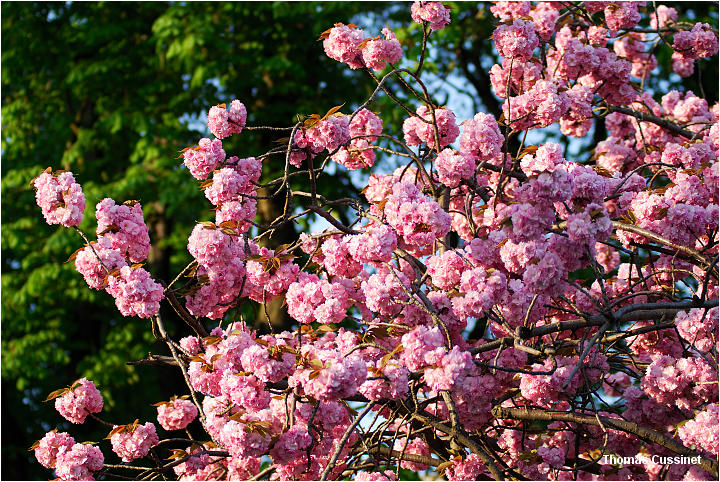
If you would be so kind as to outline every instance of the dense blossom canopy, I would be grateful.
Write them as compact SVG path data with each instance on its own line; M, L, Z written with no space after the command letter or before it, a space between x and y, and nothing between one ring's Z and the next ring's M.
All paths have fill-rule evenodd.
M689 90L654 95L637 82L659 71L656 49L672 48L672 70L690 76L697 60L718 54L717 31L707 24L680 23L675 9L638 2L498 2L489 10L498 20L492 39L501 60L489 70L493 93L504 100L500 119L482 111L461 122L451 108L436 103L417 71L398 68L404 49L390 28L373 38L354 25L337 24L321 35L327 57L365 71L378 87L366 103L347 115L338 107L299 119L278 146L257 157L227 156L222 141L249 128L246 106L238 100L209 108L207 126L214 136L182 151L183 162L216 210L215 221L200 221L189 234L187 248L194 261L181 273L188 284L153 280L151 267L142 267L151 246L140 203L103 199L97 206L97 240L78 250L74 264L92 289L106 289L123 315L150 318L155 338L167 345L170 356L145 360L181 369L190 394L156 404L160 426L167 432L203 428L203 439L157 431L153 422L114 425L109 437L113 458L128 462L148 456L154 466L129 473L142 479L156 472L189 480L268 478L279 480L396 480L400 470L434 470L451 480L501 479L714 480L718 473L718 108ZM34 448L36 459L64 481L112 475L122 466L106 465L100 449L52 430ZM36 179L37 201L48 223L76 227L86 204L72 173L45 172ZM317 177L331 161L347 169L370 169L378 150L408 162L389 174L370 174L360 197L329 200L317 193ZM103 410L102 397L92 382L84 379L51 395L61 415L76 424ZM259 308L280 297L295 324L291 330L262 335L230 311L251 304ZM602 123L607 131L588 159L573 158L556 141L528 146L526 132L553 126L566 136L582 138ZM314 214L331 226L273 250L261 245L263 236L285 224ZM450 23L451 11L439 2L414 2L410 16L423 27L423 57L428 36ZM402 132L390 132L370 105L384 91L403 109ZM265 227L254 222L259 189L285 200L284 214ZM165 300L189 326L178 343L168 338L159 309ZM410 108L392 95L385 78L397 78L420 105ZM285 165L283 177L261 185L263 164L277 159ZM652 462L617 466L607 456L639 457ZM289 176L307 176L308 192L290 189ZM156 452L172 447L171 462L163 464ZM676 464L655 463L654 457L680 456ZM354 220L346 224L333 214L339 208Z

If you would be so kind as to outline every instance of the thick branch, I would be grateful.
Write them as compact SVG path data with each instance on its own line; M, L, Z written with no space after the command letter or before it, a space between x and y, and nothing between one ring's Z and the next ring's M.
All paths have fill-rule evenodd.
M497 406L492 409L493 416L502 419L560 421L599 426L606 426L636 435L643 440L663 446L680 455L700 458L698 466L718 477L718 462L701 456L696 452L673 439L653 430L648 429L633 422L596 415L590 416L564 412L553 412L535 409L507 408Z
M633 110L629 108L617 106L607 105L608 111L621 113L627 115L632 116L642 121L653 123L671 132L676 135L680 135L689 139L693 139L697 134L691 131L687 130L676 124L653 115Z

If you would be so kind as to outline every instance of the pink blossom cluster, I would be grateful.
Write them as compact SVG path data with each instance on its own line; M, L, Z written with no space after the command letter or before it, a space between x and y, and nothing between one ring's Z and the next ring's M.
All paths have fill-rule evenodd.
M331 58L340 62L346 63L352 69L364 68L364 64L362 58L362 53L359 46L364 40L364 32L352 24L348 25L339 23L329 30L329 35L323 41L323 46L326 54Z
M354 481L392 481L397 480L394 472L390 470L386 470L382 472L374 472L358 471L355 475Z
M450 10L440 2L432 1L415 1L411 7L411 16L413 21L420 24L427 22L432 30L440 30L450 23Z
M141 205L139 202L117 205L113 199L105 198L96 205L97 231L98 239L108 239L112 249L119 251L122 255L134 263L139 263L146 259L150 249L149 229L145 223Z
M400 44L395 35L389 28L383 28L382 33L386 39L379 38L375 38L368 40L362 50L362 56L366 66L376 71L383 70L387 64L394 64L400 61L402 57L402 50Z
M490 9L492 14L497 18L504 19L526 16L530 14L531 9L531 5L529 1L497 1Z
M345 357L333 350L320 350L313 347L303 347L300 356L308 360L303 370L296 371L288 380L290 386L302 386L305 393L316 399L325 401L345 398L357 393L358 388L365 380L367 376L367 369L366 365L359 356L350 355Z
M471 375L475 366L471 354L467 351L462 351L456 345L453 349L443 355L436 368L429 368L425 370L424 375L427 386L434 391L450 390L463 384L466 378Z
M641 18L638 8L643 2L632 1L615 3L605 2L608 4L604 8L605 21L608 27L612 31L617 31L621 29L627 29L635 27L639 22Z
M437 136L439 143L439 147L444 147L455 141L460 132L456 122L455 115L450 109L444 108L435 108L431 110L428 106L424 105L419 107L416 111L417 116L413 116L406 119L403 124L403 129L405 141L409 146L416 146L424 143L432 148L436 148L435 127L437 125ZM432 122L434 117L435 123Z
M533 52L539 45L539 41L535 29L535 23L518 19L509 24L502 24L497 27L493 33L493 39L498 52L501 56L521 61L528 61L532 56Z
M549 41L556 29L556 23L560 17L560 13L557 5L552 2L538 2L529 13L535 25L537 34L543 41Z
M103 400L102 396L95 386L93 382L85 378L81 378L74 383L70 390L65 393L61 396L55 399L55 409L66 419L75 424L82 424L88 415L101 412L103 407Z
M706 311L698 308L685 312L680 312L675 316L675 321L678 332L682 338L701 352L707 352L718 345L718 308L714 308Z
M189 148L183 152L184 163L193 177L199 180L203 180L225 160L226 154L222 147L222 141L218 139L211 140L207 138L204 138L199 141L198 146Z
M340 323L346 316L347 309L353 304L352 298L355 293L354 283L349 280L330 281L318 278L315 274L309 275L303 272L299 275L298 280L290 285L287 291L286 300L288 307L288 314L301 323L310 323L316 321L322 323Z
M212 183L205 188L205 197L217 207L216 212L216 224L226 226L240 233L248 231L256 214L257 204L255 197L257 193L255 187L260 178L262 171L262 162L254 157L239 159L235 156L228 158L223 168L213 172Z
M534 84L529 91L516 97L511 98L509 102L503 104L503 111L506 118L510 120L512 127L519 130L540 127L545 127L558 121L570 109L570 99L567 93L561 90L556 82L540 80Z
M347 249L352 258L361 263L386 262L391 260L394 251L397 247L397 236L393 230L388 226L384 224L378 225L368 225L361 234L351 236L347 243Z
M568 381L569 377L578 361L578 357L556 357L555 361L548 359L542 364L535 364L531 367L533 372L542 372L546 374L521 374L520 379L520 389L523 397L534 404L549 408L562 409L569 406L567 400L573 397L583 384L596 382L601 379L602 372L609 369L606 359L603 355L590 353L583 363L582 373L577 373Z
M355 169L372 167L376 158L376 154L372 144L382 132L382 120L374 113L367 109L361 109L356 114L349 123L349 133L351 137L349 144L341 147L332 157L333 160L351 170Z
M148 228L144 221L141 205L137 202L127 202L119 206L110 198L105 198L96 205L97 229L98 239L75 253L72 257L77 271L82 274L89 286L94 289L103 288L115 298L116 305L124 316L152 317L159 309L159 302L164 296L162 286L154 281L146 270L138 265L128 266L127 262L139 263L147 257L150 247ZM63 173L56 179L45 171L35 182L38 193L42 192L45 200L50 189L59 186L61 176L63 185L67 185L64 192L69 196L73 193L83 196L80 186L75 183L71 173ZM80 216L84 208L84 196Z
M162 285L153 280L149 272L141 267L122 266L118 276L110 276L106 291L115 298L116 306L123 316L137 316L143 318L150 318L159 312L160 302L164 297L164 290Z
M323 45L325 52L330 58L347 64L351 69L368 68L375 70L383 70L387 63L392 64L399 62L402 56L401 46L391 29L385 28L381 31L385 38L378 37L366 39L363 31L352 24L346 25L338 22L334 27L323 34Z
M388 223L400 237L404 243L410 246L419 248L429 245L436 239L444 237L449 231L451 222L450 216L441 208L439 204L424 194L413 184L406 182L400 182L395 184L385 206L385 214Z
M58 224L68 227L77 226L82 222L85 205L85 197L79 184L75 182L72 172L62 172L56 176L46 170L33 180L33 185L36 191L36 201L41 210L46 222L50 224Z
M717 373L713 367L702 358L676 358L666 355L654 355L642 381L642 390L660 404L674 405L681 409L693 408L713 396L717 397Z
M476 165L474 161L469 155L465 155L452 149L446 148L438 154L435 164L438 174L438 180L442 183L450 187L458 187L462 179L471 179L474 175Z
M472 453L464 458L459 456L452 460L453 464L449 467L445 469L445 474L448 480L453 481L469 481L480 480L482 474L483 478L488 477L487 470L478 455Z
M152 446L158 443L159 441L154 424L148 422L140 425L131 424L123 430L117 431L110 439L113 450L125 463L146 456Z
M539 64L531 59L528 61L520 61L508 58L503 58L500 64L493 65L490 70L490 78L493 91L499 98L507 98L509 94L517 94L528 91L542 76L541 67Z
M244 260L246 256L244 244L240 237L227 234L220 229L208 227L202 224L197 224L193 230L188 241L188 250L199 265L196 275L200 285L197 291L188 295L186 307L190 313L200 316L207 316L211 318L218 318L228 310L240 292L246 275L246 270Z
M717 456L718 455L719 439L717 427L718 427L718 403L713 403L708 405L705 409L697 413L695 418L682 425L678 430L678 434L680 438L686 446L691 447L695 446L700 448Z
M293 256L286 253L282 254L264 247L260 247L250 240L249 244L251 255L246 262L246 272L245 285L243 289L243 295L257 302L267 302L284 293L292 283L296 281L300 267L292 261Z
M326 149L331 153L345 144L349 141L351 136L347 117L343 115L334 115L319 121L308 128L302 128L297 130L294 137L294 145L301 150L292 152L289 159L290 163L296 167L300 167L303 161L309 157L314 158L317 154Z
M490 161L495 159L502 155L502 147L504 143L504 138L499 128L497 121L492 115L483 113L477 113L473 119L463 122L463 127L459 142L460 148L460 152L465 154L476 161Z
M651 71L657 67L657 60L655 56L645 51L644 46L646 39L645 34L637 33L631 33L619 39L614 43L614 50L618 57L626 58L632 62L632 68L631 75L635 77L644 78L650 77Z
M55 471L60 480L94 480L92 473L103 468L104 464L104 457L100 449L90 444L78 443L69 448L60 447L57 453L55 467Z
M690 31L684 30L675 34L673 41L673 69L679 76L688 77L694 72L693 60L700 58L706 58L714 56L718 53L718 39L712 28L709 24L697 22Z
M182 398L175 398L167 402L162 402L157 405L158 416L157 417L159 424L166 430L180 430L185 428L198 416L198 411L192 401Z
M214 106L210 108L207 116L208 120L207 125L214 136L219 139L223 139L237 133L240 133L245 125L247 118L247 111L243 103L236 99L231 102L229 112L224 104Z
M430 448L426 441L419 437L410 438L406 436L406 437L395 440L393 449L400 452L428 457L430 456ZM402 468L414 471L420 471L425 470L429 467L424 464L417 462L404 461L400 463Z
M75 257L75 267L78 272L82 274L87 284L93 289L98 289L105 288L108 282L109 273L128 265L123 256L119 251L112 248L111 242L107 237L101 236L96 243L94 242L80 250Z

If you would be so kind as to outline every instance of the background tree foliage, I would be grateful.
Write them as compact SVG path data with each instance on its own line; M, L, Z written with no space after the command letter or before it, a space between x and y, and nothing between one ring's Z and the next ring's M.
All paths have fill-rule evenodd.
M88 207L81 228L93 237L95 224L94 204L104 197L141 200L153 245L148 266L154 277L167 281L191 260L185 246L194 222L213 218L210 206L177 157L179 151L209 132L195 120L212 105L238 98L248 107L250 125L290 126L298 113L321 113L344 102L349 111L372 92L374 82L361 72L352 72L326 57L317 36L336 22L356 22L374 36L386 24L398 29L406 60L419 58L421 27L410 23L408 3L114 3L2 3L2 363L3 479L45 479L46 471L32 460L27 448L56 422L62 431L70 428L49 403L41 403L49 392L84 376L96 381L106 399L105 419L124 424L137 417L154 420L155 409L148 404L183 392L183 383L174 371L124 365L161 347L155 346L146 320L121 317L108 294L90 291L67 258L83 242L74 231L45 225L29 181L47 166L72 170L85 191ZM496 61L490 36L495 25L487 4L451 3L453 20L449 27L432 35L425 78L436 90L438 103L464 103L469 112L483 110L498 115L501 103L491 92L487 70ZM247 157L265 152L279 135L246 131L224 142L228 153ZM711 103L717 100L717 64L702 62L702 76L685 80L686 87L705 94ZM681 4L681 17L717 22L716 4ZM350 177L340 169L331 180L326 177L320 186L328 196L353 189ZM382 113L388 131L398 134L404 113L387 109L382 95L372 107ZM78 440L100 440L108 430L91 422L71 429ZM259 205L259 221L270 221L281 208L270 202ZM281 160L264 165L264 175L270 180L282 170ZM290 239L295 232L291 226L268 242L274 246ZM188 330L169 311L163 313L171 329ZM668 65L670 51L658 51L659 63ZM647 86L661 93L674 85L671 79L665 85Z

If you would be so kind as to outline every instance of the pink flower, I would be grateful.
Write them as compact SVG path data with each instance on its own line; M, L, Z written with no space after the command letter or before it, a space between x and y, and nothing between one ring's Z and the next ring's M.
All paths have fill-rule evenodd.
M455 250L449 250L440 255L431 256L426 263L427 268L433 284L439 288L446 291L451 289L459 284L463 272L471 268Z
M570 109L570 98L566 91L559 90L557 82L540 80L527 92L511 99L510 103L503 103L503 110L505 117L511 120L512 128L520 130L548 126L558 121Z
M414 454L423 456L430 457L430 448L424 440L418 437L414 437L407 443L407 436L405 437L396 439L393 448L393 450L410 454ZM405 461L401 461L401 466L402 468L414 471L418 471L428 469L427 465L421 463Z
M82 222L85 205L85 198L80 185L76 183L71 172L63 172L56 176L46 171L32 181L36 192L36 202L41 209L46 222L50 224L58 224L68 227L77 226Z
M542 457L543 461L550 465L551 467L558 468L563 466L565 462L565 450L561 448L557 447L550 447L542 446L537 449L538 454Z
M362 270L362 265L352 257L349 250L348 241L345 237L339 240L330 238L326 240L321 247L323 258L322 264L326 269L329 275L351 278L357 275Z
M371 143L377 140L376 136L382 133L382 120L375 114L367 109L362 109L355 116L349 124L350 137L365 136L351 139L347 147L343 146L332 157L333 160L343 165L349 169L370 168L374 163L376 155Z
M406 119L403 124L403 130L406 143L410 146L415 146L425 142L431 148L436 148L435 139L435 133L432 122L433 118L430 109L424 105L417 109L416 113L419 117L414 116ZM440 147L444 147L455 141L460 132L455 120L455 114L450 110L446 108L435 108L434 111L437 128Z
M677 21L678 17L677 9L663 5L658 5L654 12L650 14L650 24L652 29L662 28L666 27L669 23Z
M370 39L362 49L362 56L365 63L368 67L377 70L385 69L386 63L393 64L399 62L402 56L402 50L399 42L396 38L394 33L389 28L384 28L382 32L386 39Z
M125 463L146 456L152 446L158 443L159 441L154 424L148 422L143 425L132 424L123 426L124 427L111 436L111 443L114 451Z
M535 31L535 23L517 19L513 23L508 25L504 24L499 25L493 33L493 37L498 53L503 57L507 57L522 61L529 60L532 56L532 52L539 45L539 41Z
M283 351L280 345L270 345L266 348L259 344L253 344L242 352L241 360L243 369L247 372L251 373L263 382L275 383L292 374L297 355L289 351ZM284 348L290 348L285 345Z
M201 265L226 264L231 260L245 257L244 248L239 245L231 236L218 229L212 229L198 223L193 230L188 240L188 251Z
M189 148L183 152L184 163L193 177L199 180L203 180L225 160L226 153L222 148L222 142L218 139L211 140L203 137L199 142L198 146Z
M261 162L253 158L237 160L235 165L230 167L226 167L214 172L211 185L205 191L206 198L215 205L229 201L233 201L241 199L243 194L250 194L254 192L254 183L259 180L261 173Z
M247 117L247 112L244 104L237 100L233 100L228 113L224 104L211 107L208 113L208 127L215 137L219 139L223 139L236 133L240 133L245 125Z
M351 256L360 263L381 262L391 261L393 252L397 247L397 237L394 231L387 225L382 224L369 226L364 233L357 235L351 235L347 243L348 250Z
M688 312L683 311L678 313L675 318L675 323L680 336L695 347L702 352L707 352L718 342L718 308L714 308L709 310L697 309L692 309Z
M439 364L444 355L445 338L438 327L431 328L421 325L402 336L402 345L404 349L401 353L400 360L409 370L414 371L433 365Z
M103 288L107 285L109 273L128 265L120 252L112 248L110 239L104 237L100 237L97 243L92 243L78 252L75 258L75 267L78 272L82 274L87 284L93 289L98 289Z
M708 405L704 410L697 413L694 419L690 420L678 429L678 435L685 445L692 448L695 446L707 451L717 456L719 444L718 429L718 403L713 403Z
M503 19L510 18L516 18L526 16L530 14L531 5L529 1L496 1L490 9L493 15L497 18Z
M198 411L196 407L191 401L181 398L174 398L167 402L163 402L157 405L158 417L158 421L165 430L181 430L188 426L198 415Z
M449 231L451 226L451 219L448 213L443 210L437 202L425 195L413 184L405 182L395 183L392 193L387 199L385 210L387 221L390 225L403 239L408 245L420 247L431 244L435 239L444 237Z
M331 58L340 62L347 63L352 70L365 67L362 57L362 51L358 48L364 37L364 32L352 25L346 25L339 23L330 29L328 35L323 42L323 46L326 54Z
M253 425L254 420L249 420L246 422L239 422L235 420L229 420L224 426L220 435L220 439L225 445L232 456L238 458L255 457L259 457L265 454L270 444L271 438L266 430L258 429L258 425Z
M202 348L201 342L199 338L195 336L190 336L181 338L179 343L183 350L184 350L191 356L198 354Z
M481 477L481 474L487 473L487 470L477 454L471 453L464 459L460 457L452 459L453 465L445 469L445 474L448 480L453 481L468 481L483 480L487 477Z
M217 208L215 220L216 226L226 222L234 223L236 227L231 229L236 229L238 234L247 232L252 225L251 223L257 215L257 203L255 199L248 197L240 197L244 200L236 200L224 202Z
M490 72L490 77L493 90L498 97L507 98L509 94L519 94L528 91L536 82L542 78L541 66L532 61L522 61L506 58L502 58L502 65L496 64L491 67Z
M100 449L90 444L82 444L78 443L69 448L62 446L58 449L55 468L56 473L61 480L71 481L78 480L94 480L92 472L102 469L104 465L104 458Z
M74 383L72 389L68 391L55 400L55 407L62 416L69 421L76 424L84 423L87 416L92 413L99 413L103 407L103 399L93 382L85 378L81 378Z
M458 152L448 148L446 148L438 154L435 164L439 181L450 187L458 187L462 179L468 179L474 176L476 164L472 157Z
M616 372L605 377L603 387L606 394L610 396L620 397L625 389L630 386L632 382L629 376L623 372Z
M164 299L163 286L154 281L151 276L144 268L138 267L134 269L128 266L121 267L119 276L110 276L106 291L114 297L117 308L123 316L137 316L143 318L149 318L153 316L159 311L160 301Z
M40 464L47 468L54 468L56 464L56 459L59 449L62 447L69 450L75 445L75 440L68 434L64 432L58 432L56 429L47 433L34 447L34 455Z
M684 59L688 59L707 58L718 54L718 40L709 24L697 22L690 31L681 31L674 35L673 48L682 55Z
M303 346L302 356L308 360L303 369L298 369L294 375L289 379L290 386L302 386L304 393L309 396L322 401L337 400L354 395L365 380L367 375L367 368L365 363L358 357L353 354L344 358L338 351L328 350L318 350L313 347Z
M456 345L452 350L444 354L436 368L429 368L425 369L424 375L427 386L433 391L450 390L462 385L467 377L471 374L475 366L472 359L472 355L469 352L460 350Z
M652 363L648 367L641 385L644 392L661 404L674 405L681 409L694 408L713 397L717 397L717 374L713 368L701 358L682 358L676 359L666 355L654 355Z
M460 138L460 152L470 156L473 160L480 161L488 161L493 160L502 154L502 147L504 142L504 138L500 130L496 120L492 115L483 113L477 113L473 119L463 122L463 129Z
M145 223L141 204L137 202L118 205L110 198L105 198L96 205L96 214L98 225L97 230L98 238L105 238L109 240L111 248L119 251L123 256L127 256L132 263L139 263L146 259L150 249L149 229Z
M220 389L222 394L234 403L240 405L246 409L253 411L262 410L268 407L270 402L270 393L265 390L265 384L252 375L246 376L234 374L230 371L226 369L223 373L220 383Z
M367 361L368 377L364 383L358 388L358 392L370 400L393 399L398 399L405 396L409 390L408 379L409 374L408 369L391 361L383 365L382 359L375 362Z
M641 18L638 8L642 2L629 1L627 2L611 3L604 8L605 19L607 25L611 31L616 31L622 29L627 29L635 27L639 22Z
M272 250L259 247L252 242L249 243L253 257L260 257L247 260L246 264L247 276L244 282L243 295L261 303L269 301L287 290L290 285L298 279L299 266L292 262L292 257L288 257L288 253L276 253Z
M443 29L446 25L450 23L450 10L440 2L428 1L415 1L411 7L411 18L417 23L421 24L424 22L428 22L430 26L431 30L438 30Z
M280 436L270 452L270 454L275 464L286 464L294 459L302 456L306 448L310 446L313 440L306 427L299 425L295 425Z
M550 40L551 37L555 31L555 24L559 17L560 13L558 9L552 6L551 2L541 2L530 11L529 14L532 19L536 27L536 30L540 38L546 41ZM514 17L519 17L524 15L518 15Z
M297 167L300 167L302 161L306 158L308 153L312 157L326 148L328 152L332 152L344 145L349 141L351 136L349 128L348 118L343 115L334 115L326 119L318 122L310 128L297 130L295 134L294 141L295 146L305 150L302 152L298 152L299 156L291 158L290 162Z

